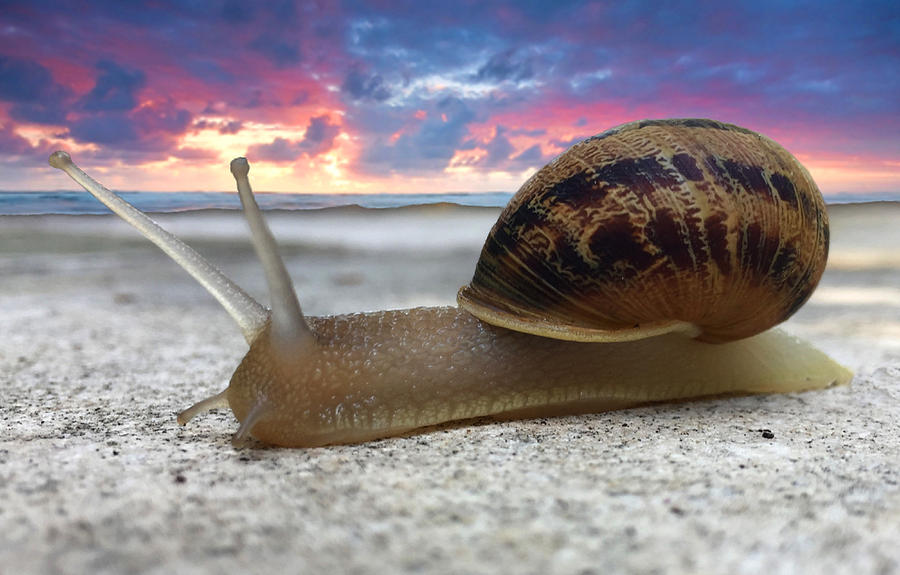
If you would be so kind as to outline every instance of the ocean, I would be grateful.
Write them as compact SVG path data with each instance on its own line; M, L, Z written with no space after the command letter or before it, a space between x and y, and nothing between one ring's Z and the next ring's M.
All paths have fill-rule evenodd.
M481 207L503 207L512 196L512 192L419 194L301 194L256 192L257 201L263 210L310 210L353 205L368 208L392 208L421 205L440 204ZM0 215L45 215L58 214L67 215L100 214L108 213L108 209L87 192L71 191L48 191L28 192L0 191ZM240 203L236 192L118 192L122 197L144 212L157 213L172 213L202 210L240 210ZM845 194L825 195L826 203L837 204L883 201L900 201L900 193L890 194Z
M473 193L415 194L301 194L254 192L259 206L265 210L308 210L346 206L358 206L366 208L392 208L418 205L445 204L479 207L503 207L512 196L510 192ZM107 208L87 192L69 191L25 192L0 192L0 215L48 215L52 214L73 215L110 213ZM157 213L171 213L204 210L241 210L241 205L236 192L116 192L123 198L144 212Z

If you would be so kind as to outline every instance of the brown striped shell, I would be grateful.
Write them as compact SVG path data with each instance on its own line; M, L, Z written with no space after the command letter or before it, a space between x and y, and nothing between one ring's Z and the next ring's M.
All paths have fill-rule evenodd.
M828 248L828 223L824 201L809 173L790 153L768 138L738 126L702 119L633 121L576 144L530 178L507 205L485 243L471 283L458 292L459 305L484 321L519 331L575 341L624 341L679 330L709 342L723 342L755 335L787 319L809 298L824 270Z

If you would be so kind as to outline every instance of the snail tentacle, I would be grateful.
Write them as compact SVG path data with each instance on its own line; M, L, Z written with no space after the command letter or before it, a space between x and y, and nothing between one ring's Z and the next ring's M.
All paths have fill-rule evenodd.
M253 406L245 418L241 422L237 430L232 437L232 444L236 447L241 447L250 436L253 429L257 422L270 411L269 404L264 401L260 401Z
M296 354L298 347L315 344L315 336L305 320L290 277L279 254L277 245L256 203L248 178L249 164L246 158L238 157L231 162L230 169L235 179L243 208L243 212L251 230L253 246L262 264L270 294L272 310L272 329L269 331L282 348L290 355Z
M89 176L74 163L68 153L56 150L49 158L50 165L61 170L120 217L138 230L197 280L210 294L214 296L237 323L248 343L252 342L263 329L268 321L268 314L267 310L198 253L172 234L166 231L149 217Z
M227 389L215 395L204 399L194 404L177 415L177 421L181 426L185 425L195 417L201 414L218 408L229 407L227 396Z

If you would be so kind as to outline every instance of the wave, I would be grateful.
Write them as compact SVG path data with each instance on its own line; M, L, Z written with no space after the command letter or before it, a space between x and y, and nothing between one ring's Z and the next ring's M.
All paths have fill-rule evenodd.
M513 194L504 192L423 194L290 194L261 192L256 194L258 204L265 210L308 210L349 206L355 206L377 209L422 205L445 204L478 207L503 207ZM49 191L45 192L0 192L0 215L32 215L47 214L84 215L108 213L107 209L89 193L73 191ZM203 210L240 210L241 206L237 193L231 192L120 192L119 195L143 211L149 213L172 213Z
M418 194L297 194L260 192L256 194L259 205L265 210L310 210L348 206L380 209L443 204L476 207L503 207L513 195L509 192ZM49 214L82 215L109 213L107 209L97 200L87 193L75 191L20 192L12 191L0 191L0 215L30 215ZM238 194L230 192L120 192L121 196L144 212L153 213L173 213L204 210L241 210ZM872 194L866 195L837 194L826 196L828 204L844 204L892 201L900 201L900 194Z

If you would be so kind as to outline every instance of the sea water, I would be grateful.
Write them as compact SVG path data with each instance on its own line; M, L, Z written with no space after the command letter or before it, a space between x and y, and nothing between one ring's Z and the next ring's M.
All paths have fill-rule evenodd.
M263 210L304 210L356 205L368 208L385 208L446 203L466 206L489 207L503 207L513 195L507 192L420 194L299 194L262 192L255 194L258 203ZM0 215L24 215L61 214L72 215L109 213L108 209L87 192L67 191L47 191L43 192L0 192ZM215 209L228 210L241 210L241 205L236 192L118 192L120 196L144 212L165 213Z
M489 207L503 207L512 196L511 192L420 194L315 194L269 193L256 193L257 203L265 210L305 210L354 205L369 208L389 208L446 203L464 206ZM108 213L108 209L88 193L75 191L20 192L9 191L0 191L0 215L26 215L59 214L71 215ZM120 192L119 195L142 211L154 213L169 213L202 210L241 210L238 195L234 192ZM837 194L825 196L826 202L834 204L880 201L900 201L900 194Z

